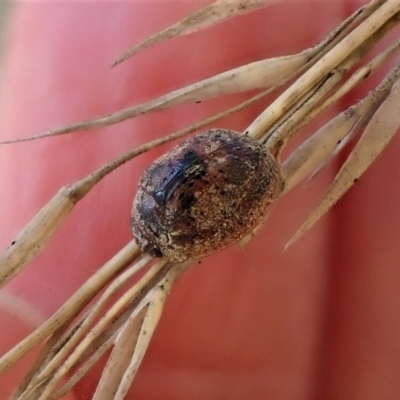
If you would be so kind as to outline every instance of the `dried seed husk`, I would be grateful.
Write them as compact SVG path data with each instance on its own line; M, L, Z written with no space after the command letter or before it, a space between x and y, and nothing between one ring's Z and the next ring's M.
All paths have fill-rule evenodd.
M293 244L298 239L336 203L361 176L388 144L400 127L400 84L397 80L400 74L400 67L397 67L386 81L391 81L396 80L389 94L372 117L360 139L339 171L324 197L320 203L287 244L286 248Z

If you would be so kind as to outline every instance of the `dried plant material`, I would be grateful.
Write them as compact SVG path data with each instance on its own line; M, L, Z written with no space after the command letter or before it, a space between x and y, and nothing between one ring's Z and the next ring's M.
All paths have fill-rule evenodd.
M376 0L365 6L360 8L335 29L331 34L315 47L306 50L299 54L262 60L224 72L215 76L187 86L145 103L127 108L101 117L66 125L43 132L29 137L10 140L0 141L0 145L34 140L109 126L148 113L178 105L194 102L213 97L235 92L239 92L257 88L269 87L269 89L241 104L198 123L192 126L200 126L190 131L198 129L238 111L259 100L278 88L300 73L307 66L311 66L337 43L358 23L366 19L383 1Z
M18 360L34 347L54 332L66 322L74 318L112 278L135 259L141 252L133 240L89 278L69 299L57 312L16 346L0 358L0 374L7 370Z
M100 359L110 347L112 347L118 333L116 333L108 339L103 345L98 348L95 352L68 380L61 388L51 394L49 397L50 400L55 400L61 398L70 391L86 374Z
M90 175L84 179L72 185L60 189L54 197L43 207L21 231L16 237L8 248L0 255L0 288L4 286L26 266L45 246L58 229L77 203L80 200L92 189L94 185L113 169L104 174L99 173Z
M248 134L257 139L261 138L266 131L273 125L276 120L280 118L303 96L314 87L320 83L330 72L342 62L359 46L372 34L376 31L387 21L400 10L400 4L394 0L390 0L386 2L356 28L343 40L339 43L328 53L309 69L288 89L277 99L247 128ZM269 141L277 144L280 138L274 134ZM274 146L271 142L269 145Z
M137 294L140 290L144 288L155 275L166 265L166 261L162 260L156 264L134 285L123 294L102 317L79 344L60 367L55 372L48 382L45 383L45 388L38 400L45 400L51 393L54 388L76 363L87 348L93 341L117 315ZM142 303L136 310L138 311L146 305ZM45 379L48 377L43 374L39 379Z
M52 399L56 399L62 396L69 391L104 354L114 343L125 324L131 318L135 318L135 311L141 308L141 304L150 291L154 288L165 275L168 269L164 268L157 274L150 281L130 303L113 321L112 325L108 326L88 347L78 360L77 364L80 363L78 370L74 373L62 387L49 397ZM182 272L191 266L191 262L179 265L179 271Z
M39 397L42 389L46 382L42 382L42 384L38 386L37 386L30 391L23 394L17 399L19 400L37 400Z
M265 133L259 140L266 144L267 149L276 153L280 151L291 137L297 132L302 125L305 125L310 122L312 118L309 116L316 117L312 112L320 101L339 83L343 76L344 72L333 71L327 79L315 86L301 98L299 100L292 108L287 111L287 115L282 122L280 120L275 123L268 132Z
M150 304L137 313L133 313L126 323L116 339L113 350L103 370L102 375L92 400L100 399L103 400L113 400L124 374L128 367L135 350L136 345L144 318L150 306Z
M286 139L288 134L289 137L301 129L327 108L336 102L364 80L368 78L382 64L400 48L400 40L398 40L383 51L371 61L367 64L359 69L331 95L319 104L315 104L315 106L309 110L301 120L293 120L290 132L282 132L285 136ZM326 135L325 140L329 141L329 135ZM340 145L343 145L344 138L336 140L342 140ZM332 150L335 154L336 154L336 150ZM327 152L325 156L329 158ZM349 69L347 65L345 69ZM325 161L327 161L326 157Z
M346 94L363 80L367 78L383 63L399 49L400 45L400 40L398 40L382 52L366 65L360 68L343 84L335 91L337 85L351 68L381 39L383 35L390 31L398 22L396 18L393 18L381 28L375 32L367 42L362 45L348 57L344 62L339 65L328 74L325 80L300 99L296 103L281 120L276 121L274 125L259 139L263 142L267 142L267 148L271 151L279 151L293 135L311 122L316 117Z
M0 288L5 285L25 267L45 246L64 220L72 210L76 202L74 196L73 190L69 188L62 188L38 213L16 237L9 247L3 253L0 257Z
M53 347L57 343L68 327L69 321L58 328L50 337L46 342L35 361L22 380L12 395L9 400L18 400L20 397L26 390L29 384L35 375L41 370L41 366L44 362L49 356Z
M359 178L382 151L386 146L400 127L400 87L399 80L395 82L390 93L373 116L360 139L344 164L336 176L333 182L319 205L314 210L307 220L303 224L286 246L286 249L297 240L336 203ZM400 66L391 75L390 80L398 79L400 72Z
M125 271L116 279L112 283L102 295L100 298L90 310L82 321L80 321L71 329L71 333L66 340L62 340L61 346L55 346L54 350L49 355L50 361L47 362L40 372L34 379L32 385L37 381L45 379L53 373L63 360L78 342L86 331L91 325L109 299L135 274L142 268L149 263L153 259L148 255L141 255L130 268ZM137 286L138 292L143 286Z
M296 74L316 52L316 48L307 50L299 54L266 59L248 64L222 73L177 90L145 103L118 111L102 117L75 123L52 129L30 137L1 141L0 144L8 144L29 141L81 131L109 126L141 115L180 105L191 103L227 94L261 88L268 88L272 91L281 86ZM225 115L221 114L221 118Z
M195 12L176 24L150 37L127 51L114 62L113 67L121 63L140 51L155 45L165 40L175 37L199 31L236 16L273 4L280 0L217 0L217 1Z
M142 361L151 339L160 319L166 299L176 278L180 271L179 265L178 265L169 271L165 277L153 290L151 294L151 298L139 335L138 341L130 363L123 376L117 392L115 396L115 400L123 400L135 376Z
M337 152L337 148L342 146L343 142L348 135L356 132L366 123L379 106L390 89L392 78L384 81L377 89L356 105L339 114L321 128L295 150L282 165L282 172L286 182L285 191L289 191L308 175L313 173L327 163ZM330 97L320 106L313 109L312 115L318 113L320 109L324 109L347 93L362 80L371 75L370 74L399 48L400 44L400 40L398 40L367 64L359 69Z
M79 363L84 361L61 388L51 394L49 399L54 400L60 398L70 391L86 374L94 364L95 365L104 354L108 350L113 346L124 323L131 317L135 317L134 312L141 300L139 295L113 322L113 325L104 330L102 334L91 344L78 361ZM144 307L140 314L148 308ZM152 283L147 286L151 289ZM140 319L136 322L141 325ZM88 357L87 354L91 354ZM125 318L123 317L129 315Z
M24 138L0 141L0 144L8 144L39 139L54 136L109 126L143 114L153 112L180 104L197 101L219 95L271 86L269 90L253 98L250 103L245 102L229 110L225 111L210 118L210 123L240 110L275 90L301 72L306 65L310 66L326 53L358 23L370 15L380 4L383 0L376 0L361 8L348 18L319 44L296 55L286 56L263 60L239 67L177 90L145 103L118 111L101 117L66 125ZM207 125L207 120L199 122L202 127ZM264 67L269 73L261 72ZM250 77L243 75L250 72ZM261 73L261 79L256 76Z
M199 31L236 16L268 6L282 0L219 0L194 13L170 27L150 37L127 51L114 62L113 67L121 63L141 51L171 38ZM369 15L385 1L383 0L376 0L363 7L354 14L354 19L361 21Z
M361 115L359 111L362 111L361 107L355 106L336 116L296 149L282 165L282 171L286 184L285 191L289 191L321 165L334 150L340 141L344 139L349 133L357 122Z

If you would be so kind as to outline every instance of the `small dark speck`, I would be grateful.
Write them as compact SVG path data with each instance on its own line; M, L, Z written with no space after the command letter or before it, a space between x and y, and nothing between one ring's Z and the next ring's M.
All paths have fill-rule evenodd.
M358 178L355 178L353 181L354 183L358 181Z
M146 335L147 333L146 329L145 331L144 329L143 334Z
M249 131L247 131L246 130L245 135L248 135L249 133Z
M164 287L164 285L160 285L160 289L162 290L166 289Z
M203 261L198 261L198 264L201 264L202 262Z
M201 103L201 100L197 100L199 101L196 101L196 105L197 104Z
M16 242L17 241L13 241L11 244L11 246L15 244Z
M341 140L338 140L337 144L339 145L341 142Z

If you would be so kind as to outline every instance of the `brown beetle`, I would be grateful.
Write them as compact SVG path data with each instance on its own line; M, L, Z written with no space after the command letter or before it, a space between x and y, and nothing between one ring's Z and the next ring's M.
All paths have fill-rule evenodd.
M181 262L189 258L199 259L223 249L235 243L251 231L265 216L271 203L282 192L283 184L278 163L258 142L247 136L231 131L218 129L202 133L182 142L154 162L149 168L144 171L134 203L131 222L133 233L142 250L158 257L164 256L168 261Z

